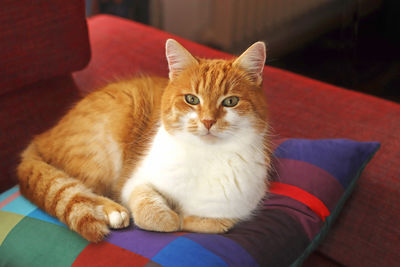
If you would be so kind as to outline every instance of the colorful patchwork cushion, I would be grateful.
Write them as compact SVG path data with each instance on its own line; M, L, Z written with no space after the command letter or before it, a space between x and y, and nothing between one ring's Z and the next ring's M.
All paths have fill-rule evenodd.
M299 266L318 244L327 231L354 187L357 179L368 162L379 148L379 144L374 142L358 142L341 139L319 140L291 139L277 140L274 156L275 171L270 193L260 209L250 221L243 222L227 233L218 235L180 232L174 233L160 233L143 231L132 225L127 229L113 231L106 240L98 244L89 243L57 220L43 212L20 195L17 186L0 195L0 266L161 266Z

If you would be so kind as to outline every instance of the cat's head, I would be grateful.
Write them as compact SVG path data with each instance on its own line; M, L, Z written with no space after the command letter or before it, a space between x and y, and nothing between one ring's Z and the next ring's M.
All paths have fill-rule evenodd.
M267 130L268 126L266 120L266 105L261 87L262 79L262 73L266 56L265 45L262 41L255 43L236 59L227 60L215 59L203 59L194 57L175 40L169 39L166 43L166 54L170 72L169 73L170 82L165 90L162 101L162 121L165 128L170 134L183 138L192 138L208 143L212 143L230 139L244 134L248 131L253 131L263 135Z

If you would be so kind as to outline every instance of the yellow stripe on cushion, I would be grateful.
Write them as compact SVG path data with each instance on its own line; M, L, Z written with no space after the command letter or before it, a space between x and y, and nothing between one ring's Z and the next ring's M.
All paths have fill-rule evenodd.
M0 245L1 245L8 234L25 216L18 214L10 212L4 211L0 211Z

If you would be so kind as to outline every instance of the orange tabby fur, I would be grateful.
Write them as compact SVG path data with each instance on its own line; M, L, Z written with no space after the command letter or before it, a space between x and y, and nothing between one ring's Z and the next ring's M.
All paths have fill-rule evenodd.
M105 215L109 206L128 213L124 207L100 195L111 197L115 199L118 195L114 191L121 187L123 182L120 178L127 171L131 171L135 163L145 150L159 118L160 101L163 90L167 83L167 79L152 77L154 78L142 78L111 84L100 90L90 94L78 103L55 127L36 137L22 155L22 161L18 168L18 173L21 193L45 211L56 217L90 241L99 242L108 232L109 219L96 212L96 207L104 205ZM127 217L123 226L127 226L129 222ZM89 208L82 208L85 204Z
M189 68L169 84L169 89L163 97L162 109L165 126L172 131L173 125L180 117L176 115L172 117L168 115L173 105L178 106L181 112L188 111L194 107L188 106L183 100L181 96L187 93L191 93L193 88L195 93L201 91L209 97L206 106L200 106L199 117L203 119L215 120L219 123L227 123L223 120L219 120L226 113L221 105L217 105L217 101L220 95L225 95L228 91L232 95L240 96L241 104L239 108L240 114L245 114L250 110L249 105L253 106L262 119L258 130L262 131L266 122L267 107L262 90L258 90L259 84L254 83L251 76L242 70L233 66L234 60L210 60L198 59L200 64Z
M207 104L198 109L199 117L205 125L211 121L221 127L227 126L227 122L222 119L226 111L216 103L219 95L229 92L240 97L241 104L238 108L238 113L245 114L252 108L258 115L254 122L260 132L265 131L266 117L266 105L259 81L245 71L234 66L234 60L212 60L198 59L199 65L188 68L168 82L168 79L156 77L144 77L113 83L86 96L60 120L55 127L35 137L32 142L22 154L22 160L17 170L22 194L45 211L58 218L89 241L98 242L109 232L109 228L121 228L129 225L129 211L119 203L121 190L129 176L145 154L161 120L167 129L172 132L179 115L194 108L183 101L183 96L188 93L201 91L209 96ZM145 229L160 231L172 231L183 230L215 233L226 231L237 222L233 218L202 218L194 216L180 218L179 208L150 186L142 186L133 191L128 204L136 224ZM267 137L265 143L265 164L269 165L269 147ZM179 111L171 114L172 106ZM197 127L193 121L193 130Z

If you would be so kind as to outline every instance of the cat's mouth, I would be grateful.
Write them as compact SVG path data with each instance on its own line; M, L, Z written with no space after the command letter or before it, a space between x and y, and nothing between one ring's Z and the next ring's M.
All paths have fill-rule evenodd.
M217 140L218 138L219 137L210 132L208 132L202 135L200 135L201 139L202 139L206 141L212 142Z

